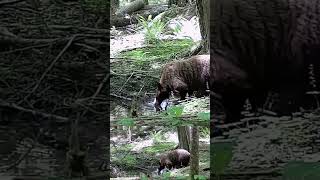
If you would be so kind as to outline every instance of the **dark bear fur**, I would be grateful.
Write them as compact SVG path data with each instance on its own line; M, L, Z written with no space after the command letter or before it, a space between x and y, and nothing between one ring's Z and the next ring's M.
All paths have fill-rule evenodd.
M181 149L176 149L172 151L171 151L168 153L161 156L159 163L158 173L159 175L162 169L166 168L170 170L173 168L178 168L185 167L189 165L190 158L190 154L187 150Z
M220 95L222 98L221 100L225 110L226 116L226 122L231 122L239 120L241 116L241 111L245 102L245 100L249 98L249 100L255 110L262 104L260 98L253 96L248 92L255 94L254 90L250 83L249 84L248 74L240 68L238 64L230 61L227 61L224 57L217 53L215 53L212 57L210 69L211 71L210 86L210 90Z
M220 95L222 103L225 109L226 113L226 122L233 122L239 120L241 117L241 111L246 99L248 99L252 107L252 112L257 112L258 108L262 108L264 104L267 97L268 91L261 89L254 88L251 84L248 74L240 67L240 65L235 63L235 61L229 61L225 58L234 59L230 56L225 56L217 52L212 55L210 70L211 77L210 80L210 90Z
M198 91L197 97L204 95L205 91L207 88L207 83L209 80L210 74L209 70L210 62L210 55L197 55L185 60L180 61L176 61L168 63L163 68L160 80L157 87L155 107L158 112L161 108L160 104L161 106L162 101L169 98L171 91L175 95L179 95L181 100L185 99L187 92L190 96L194 91Z
M279 93L281 107L276 113L284 115L299 110L299 106L303 104L303 98L308 82L305 76L305 71L310 61L315 60L320 58L320 51L316 50L320 48L320 10L319 1L313 0L304 0L298 1L290 0L286 1L280 0L269 1L265 0L223 0L211 4L212 11L210 22L212 26L210 34L210 50L212 55L222 50L224 59L235 64L247 74L248 78L248 83L252 85L255 93L260 97L264 96L265 91L270 91ZM230 93L226 93L222 98L228 98ZM235 104L241 104L239 101ZM230 104L229 101L224 103Z

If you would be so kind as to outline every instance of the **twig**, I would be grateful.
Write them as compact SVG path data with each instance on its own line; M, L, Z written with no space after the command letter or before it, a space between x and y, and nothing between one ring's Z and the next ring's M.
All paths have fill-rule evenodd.
M121 92L123 88L126 84L131 78L133 76L134 72L132 73L131 74L129 77L124 83L118 91L119 92Z
M56 115L50 114L45 113L36 111L35 110L27 109L17 105L14 103L10 103L3 101L5 100L0 99L0 106L5 107L11 108L25 112L30 113L32 113L34 115L39 115L43 117L56 119L63 122L67 122L69 121L68 118Z
M29 147L27 151L18 158L18 160L17 160L13 163L7 167L4 168L3 171L7 171L15 167L20 164L23 159L29 154L34 147L35 146L35 142L32 140L31 146Z
M147 72L134 72L134 75L132 76L140 75L138 76L145 77L150 77L155 79L159 79L159 77L151 76L153 75L143 74L138 74L141 73L149 73ZM131 76L132 74L133 73L129 74L120 74L113 72L115 71L110 70L111 74L111 76Z
M137 97L139 95L142 90L145 86L145 82L143 80L143 86L142 86L137 94Z
M81 115L82 116L84 116L87 112L89 110L96 112L94 113L99 113L88 107L89 106L91 106L93 102L93 101L100 92L104 85L110 77L110 73L106 73L105 77L104 78L99 85L96 91L91 97L89 103L86 109Z
M81 43L75 43L75 45L77 45L92 51L99 52L101 52L99 50L91 46Z
M101 34L105 34L109 33L109 30L107 29L101 29L86 27L79 27L67 25L51 25L47 26L51 29L66 30L76 30L87 31ZM9 27L15 27L19 29L27 28L32 29L30 28L38 29L39 27L39 25L22 25L17 23L13 23L6 26Z
M32 90L24 99L24 101L32 94L36 91L39 86L44 78L47 74L53 67L54 65L60 58L64 53L70 46L74 40L77 36L78 35L73 35L70 40L69 40L67 44L63 49L58 55L42 75L39 80L37 84L36 84Z
M1 1L0 4L0 6L5 5L17 3L24 1L26 0L4 0L6 1Z
M102 88L107 81L110 77L110 73L106 73L105 77L104 78L100 84L99 85L96 91L91 98L93 99L96 98L96 97L100 92Z
M127 97L122 96L111 93L110 92L110 96L111 96L122 99L129 101L132 101L132 99Z
M51 45L51 43L47 43L47 44L36 45L22 48L12 50L8 51L2 52L0 54L8 54L20 51L30 50L28 49L43 47Z

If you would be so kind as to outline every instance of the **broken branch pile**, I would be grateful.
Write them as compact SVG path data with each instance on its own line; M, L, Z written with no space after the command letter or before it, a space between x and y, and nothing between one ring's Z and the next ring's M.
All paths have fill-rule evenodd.
M0 23L0 100L0 109L10 109L14 111L39 117L40 119L49 118L64 122L71 116L70 113L74 104L77 104L78 109L87 120L98 120L105 121L108 116L108 94L109 74L107 66L109 49L107 24L98 24L104 28L97 28L96 23L97 21L101 22L101 13L88 13L79 3L49 4L41 4L37 7L24 1L17 1L13 6L12 3L2 5L0 13L1 18Z

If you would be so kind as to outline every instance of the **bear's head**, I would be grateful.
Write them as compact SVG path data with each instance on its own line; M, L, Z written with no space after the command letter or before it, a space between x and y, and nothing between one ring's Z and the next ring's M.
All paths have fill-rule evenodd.
M160 160L159 163L158 174L160 175L162 170L166 168L166 169L171 170L173 166L172 162L169 160L167 156L163 156Z
M156 94L156 98L155 105L156 111L158 111L162 110L161 104L164 100L169 99L170 94L171 90L168 86L163 85L159 83L158 82Z

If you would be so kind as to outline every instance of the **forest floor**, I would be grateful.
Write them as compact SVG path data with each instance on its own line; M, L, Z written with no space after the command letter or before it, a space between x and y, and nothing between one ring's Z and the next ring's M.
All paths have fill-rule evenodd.
M248 179L252 180L261 179L282 179L282 176L291 178L295 176L296 179L303 179L303 176L313 175L313 179L320 177L314 173L319 174L317 169L320 161L320 130L320 113L316 111L311 112L295 113L293 117L285 116L281 117L261 116L244 118L241 122L234 125L222 125L225 131L223 136L213 138L213 142L233 142L233 148L232 159L226 171L225 179ZM301 170L306 167L309 170ZM313 167L315 172L310 171ZM302 173L296 174L297 171Z
M108 91L106 84L108 77L104 68L107 64L106 58L109 52L105 52L109 45L107 24L99 20L105 6L92 6L88 4L81 6L79 2L47 1L43 0L33 4L29 1L7 1L1 2L0 18L0 42L0 99L0 176L25 176L21 179L46 179L51 178L62 179L67 175L66 154L69 148L70 123L68 118L76 117L75 112L81 112L81 117L78 128L81 135L80 140L88 146L88 165L92 176L100 173L100 179L105 179L107 175L105 163L108 159L109 142L107 138L106 120L109 116ZM77 104L83 107L73 107Z
M179 34L168 34L167 29L161 37L162 41L156 45L145 44L145 31L136 25L129 26L124 29L117 29L113 28L111 31L111 72L112 76L111 83L111 95L112 99L111 110L111 122L121 119L131 117L130 113L133 108L137 110L139 116L150 116L151 118L156 114L153 103L155 96L156 84L160 77L161 67L167 62L189 56L188 54L197 46L201 37L197 17L190 15L190 9L185 10L185 14L171 19L173 24L178 22L183 25ZM156 172L158 167L159 155L174 149L178 142L178 139L175 126L170 127L164 126L142 126L130 128L132 134L128 134L128 128L124 127L121 129L112 127L111 132L111 168L113 177L119 177L138 176L142 173L154 176L157 176ZM184 106L183 113L191 114L195 114L199 112L209 112L209 97L201 99L193 98L179 104ZM209 167L209 127L201 129L200 148L200 168L204 169ZM177 176L185 174L189 174L189 167L170 172ZM208 177L210 171L201 171L201 174ZM131 141L127 139L131 136Z

